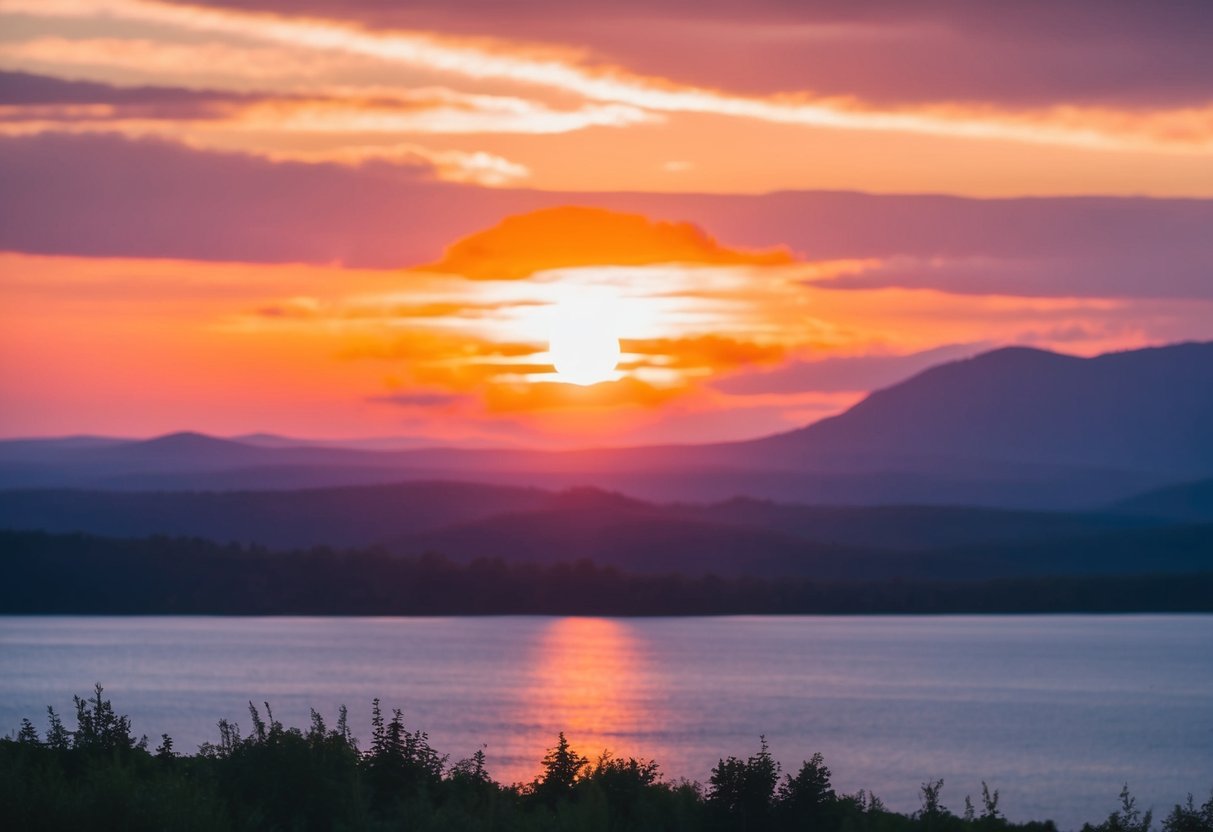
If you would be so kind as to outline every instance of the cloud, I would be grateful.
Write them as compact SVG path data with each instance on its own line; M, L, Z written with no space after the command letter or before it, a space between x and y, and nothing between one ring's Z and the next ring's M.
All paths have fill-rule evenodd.
M276 162L330 163L355 167L378 163L396 166L429 166L437 179L449 182L481 185L487 187L499 187L516 183L529 177L532 171L525 166L485 151L437 150L410 143L387 145L370 145L348 146L313 151L307 150L269 150L251 153Z
M623 352L640 355L640 364L648 363L655 357L657 366L678 370L703 369L715 372L732 368L741 365L759 365L776 363L784 357L786 349L782 344L765 344L714 335L703 335L698 337L637 340L624 340L621 345Z
M859 265L851 272L812 281L814 286L842 289L868 289L890 287L931 289L958 294L990 295L995 294L1046 297L1100 297L1123 296L1150 297L1213 297L1213 246L1186 251L1178 256L1160 255L1158 245L1147 243L1139 251L1125 245L1126 251L1066 258L984 257L941 258L896 257L871 265Z
M527 361L540 350L536 344L497 342L420 331L413 329L404 333L394 332L390 334L366 337L352 341L342 351L340 357L346 360L373 360L394 363L404 359L420 364L421 359L428 357L445 363L445 372L453 366L448 360L453 356L463 359L463 366L478 364L482 368L489 364L497 365L494 372L499 372L504 358L515 364ZM543 370L551 370L548 365Z
M698 83L674 83L662 75L646 75L510 45L412 31L372 29L337 17L326 20L279 15L269 16L227 9L158 3L147 0L108 0L100 4L66 0L7 0L7 11L45 17L90 18L102 11L110 18L216 36L232 36L322 53L338 52L475 81L528 85L593 102L631 107L655 113L705 114L775 124L882 133L886 132L982 141L990 140L1091 150L1125 150L1206 155L1213 151L1213 137L1207 129L1208 101L1186 104L1182 110L1204 107L1194 120L1206 127L1192 135L1173 131L1177 113L1164 111L1158 124L1152 112L1138 112L1129 120L1116 110L1109 119L1099 106L1088 114L1065 100L1027 111L993 107L987 100L976 106L935 106L956 103L955 98L933 101L930 106L882 106L848 96L824 95L798 87L792 95L750 95L728 92ZM1060 115L1051 111L1058 105L1066 105Z
M608 423L612 417L611 412L624 408L656 408L686 394L687 389L684 385L672 386L657 386L631 376L626 376L618 380L583 386L552 382L525 382L513 384L497 383L483 389L483 402L485 411L490 414L533 413L548 411L599 411Z
M509 4L507 15L495 0L452 3L434 0L396 4L364 0L209 0L208 6L332 18L382 28L412 29L576 46L600 60L687 83L752 94L766 94L810 88L824 95L851 95L878 102L993 101L1029 106L1052 102L1207 103L1213 72L1206 58L1213 11L1206 3L1110 3L1105 0L1073 0L1063 3L1005 3L998 0L932 0L910 3L888 0L858 4L831 0L585 0L573 10L552 0L520 0Z
M368 397L367 401L379 404L389 404L407 408L443 408L467 400L469 397L459 394L418 391L373 396Z
M687 263L721 265L783 265L794 261L790 252L783 248L765 251L743 251L725 247L692 223L651 220L645 216L583 206L559 206L508 217L493 227L473 234L449 246L440 260L416 268L427 271L458 274L472 279L491 280L521 279L541 271L586 266L633 266L666 263Z
M0 118L7 122L58 123L101 127L118 122L131 122L138 131L146 131L145 121L221 121L220 126L234 130L366 135L412 133L472 134L479 133L510 133L541 134L562 133L598 126L616 127L656 120L653 116L626 105L589 105L563 110L517 97L465 93L439 87L411 89L371 88L323 88L307 93L235 92L163 86L125 86L0 70ZM311 151L312 156L349 156L349 150Z
M397 266L434 257L443 242L467 232L469 223L488 225L507 211L506 203L488 191L438 182L432 164L371 164L358 167L331 163L275 162L246 154L198 151L169 141L128 139L116 136L44 134L0 139L0 248L31 252L264 262L302 262Z
M711 382L713 388L732 395L745 396L815 392L827 393L859 391L866 392L891 386L937 364L968 358L992 347L987 341L978 343L947 345L907 355L867 355L791 361L773 370L731 375Z
M648 258L786 259L793 250L817 262L856 259L880 263L823 286L900 285L954 292L1140 298L1213 298L1208 228L1213 228L1213 199L1059 198L988 199L819 192L785 192L766 195L567 193L483 188L439 181L433 162L309 162L203 150L161 140L132 140L117 135L44 134L0 139L0 249L32 253L317 264L394 268L439 261L450 240L469 239L508 217L569 204L598 206L610 213L677 218L680 223L622 222ZM505 274L555 266L564 255L516 252L504 237L489 236L512 261ZM472 252L460 255L478 275L489 276L491 257ZM611 255L608 244L591 241L592 258L573 256L570 265ZM725 247L685 223L728 241Z
M129 37L72 37L46 36L0 43L0 61L9 66L45 68L62 74L65 69L80 71L118 70L124 74L146 75L186 83L197 78L200 69L205 69L208 78L249 83L311 82L334 73L346 72L366 62L345 55L304 53L282 47L213 41L197 42Z
M712 441L792 427L852 402L864 387L892 383L924 366L996 344L1029 342L1083 354L1208 336L1211 302L1174 301L991 297L896 289L840 291L793 283L801 267L668 269L693 279L663 285L649 298L681 304L702 301L695 282L719 270L751 281L747 297L722 305L712 319L661 321L657 337L625 340L624 379L589 389L555 383L541 326L498 327L528 319L513 307L551 284L544 279L477 283L458 277L397 269L357 270L332 266L37 257L0 253L0 354L39 358L5 367L19 409L4 415L12 431L81 429L79 418L95 418L115 396L140 403L137 414L106 423L128 432L163 431L187 422L209 430L246 431L250 412L296 433L320 435L398 431L406 423L433 437L516 429L534 441ZM663 266L621 270L648 289ZM662 337L675 322L685 337Z
M94 104L97 117L116 118L170 118L177 119L218 118L228 114L235 107L257 101L258 96L238 92L204 91L176 87L150 86L119 87L109 84L78 80L66 80L49 76L0 70L0 104L7 120L24 116L32 118L70 118L71 109Z

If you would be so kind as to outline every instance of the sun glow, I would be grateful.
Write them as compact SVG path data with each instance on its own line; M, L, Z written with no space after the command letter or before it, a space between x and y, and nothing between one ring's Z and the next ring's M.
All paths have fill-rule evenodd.
M591 385L616 378L616 368L621 356L618 327L612 304L605 299L585 295L562 299L554 308L549 343L549 350L556 373L561 381L583 386Z

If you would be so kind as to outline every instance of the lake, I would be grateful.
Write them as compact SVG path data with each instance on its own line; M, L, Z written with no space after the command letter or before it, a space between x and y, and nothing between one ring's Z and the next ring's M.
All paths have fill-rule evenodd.
M1203 802L1213 784L1213 616L1077 616L586 618L538 617L428 618L0 617L0 733L13 733L24 715L44 729L46 704L70 716L73 694L85 694L100 680L119 712L131 715L136 733L172 735L180 752L217 739L216 720L224 716L248 727L247 701L268 701L284 723L306 726L309 706L334 719L339 703L348 704L355 735L368 737L371 698L403 709L407 726L427 730L435 747L454 761L484 746L492 775L503 782L529 780L560 729L578 750L592 757L602 750L658 760L667 777L705 781L719 756L753 754L765 734L776 758L793 771L816 750L823 753L840 791L870 790L899 812L915 809L922 781L944 778L943 803L958 814L968 793L979 803L982 779L1002 792L1002 807L1012 820L1054 818L1064 830L1104 818L1116 806L1120 786L1127 781L1142 807L1164 814L1191 790Z

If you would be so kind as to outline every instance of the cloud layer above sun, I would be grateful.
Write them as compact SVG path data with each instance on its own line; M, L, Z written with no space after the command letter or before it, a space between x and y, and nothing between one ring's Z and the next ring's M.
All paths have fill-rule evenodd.
M897 255L849 258L794 257L785 249L754 250L726 245L692 224L597 208L567 206L533 210L451 241L441 258L402 269L13 254L1 256L5 390L16 392L4 416L13 433L93 431L142 435L200 423L217 432L242 433L259 427L310 435L411 435L435 441L574 445L589 442L719 440L779 431L819 418L936 363L1004 344L1025 343L1087 354L1149 343L1207 337L1213 299L1206 294L1051 291L981 290L976 278L959 293L946 287L966 258L915 258L915 268L942 270L943 287L901 271ZM611 380L585 388L564 382L548 349L553 331L590 322L619 339L622 354ZM562 233L581 244L536 254L537 243ZM567 320L570 302L589 318Z
M551 4L310 2L164 2L160 0L5 0L0 6L6 34L0 41L0 134L25 135L67 131L165 137L188 145L306 161L429 160L436 177L499 186L516 182L546 189L747 192L792 188L850 188L886 192L949 192L987 195L1103 193L1213 195L1213 108L1205 39L1213 13L1200 4L1023 4L945 2L876 4L862 14L832 0L803 3L606 3Z
M781 265L794 261L791 254L783 249L758 252L727 249L690 222L654 221L640 214L627 214L587 206L559 206L508 217L492 228L471 235L448 247L441 259L422 268L428 271L458 274L473 279L515 279L554 269L590 266L636 266L669 263L730 266L735 265Z
M320 436L412 435L427 441L550 445L735 439L799 426L938 362L1017 342L1082 354L1213 335L1213 64L1204 58L1213 14L1204 4L929 2L749 2L660 0L383 3L327 0L0 0L0 435L83 432L140 435L186 428L233 434L259 430ZM550 336L569 325L570 309L620 342L618 367L605 382L579 388L555 374Z

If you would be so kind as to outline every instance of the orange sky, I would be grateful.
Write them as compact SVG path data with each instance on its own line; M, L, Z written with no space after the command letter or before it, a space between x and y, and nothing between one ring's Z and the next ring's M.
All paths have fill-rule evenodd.
M190 424L229 434L261 430L311 436L416 435L455 443L469 440L569 444L631 440L711 440L789 428L847 405L867 389L861 372L850 386L730 394L727 382L740 374L759 378L789 364L863 356L894 357L954 344L953 358L1005 343L1030 343L1092 353L1153 342L1152 329L1197 337L1213 314L1213 302L1168 299L1050 298L960 294L894 287L853 290L816 288L814 283L880 266L873 261L804 261L783 250L732 250L688 224L650 222L641 216L570 208L549 209L518 217L454 243L438 263L397 270L8 254L0 258L5 278L0 312L6 389L25 392L9 402L4 419L14 433L156 434ZM546 335L563 296L588 293L614 321L623 351L619 379L585 388L563 383L552 371ZM551 236L575 243L536 254L537 242Z
M1200 95L1202 77L1178 78L1165 51L1149 57L1133 84L1115 80L1117 53L1143 23L1110 15L1088 31L1085 76L1053 42L1030 34L1004 56L996 8L922 20L893 6L867 21L836 19L827 4L807 3L792 21L783 5L759 3L743 16L715 3L701 20L674 4L596 6L549 21L539 0L522 4L510 20L478 8L423 3L393 16L374 5L308 2L306 14L268 0L249 5L138 0L0 0L0 201L0 435L88 433L139 436L190 428L228 435L259 431L314 437L415 436L431 442L548 445L735 439L791 428L844 408L868 391L937 362L1016 342L1081 354L1213 336L1213 254L1200 228L1213 213L1213 99ZM608 381L581 387L554 373L548 338L572 307L619 340L620 362ZM752 203L744 195L813 189L1033 199L959 207L924 197L844 218L810 200ZM735 57L731 72L696 56L709 45ZM1010 216L962 230L966 213ZM1181 51L1190 21L1165 21ZM1007 68L987 77L980 52Z

